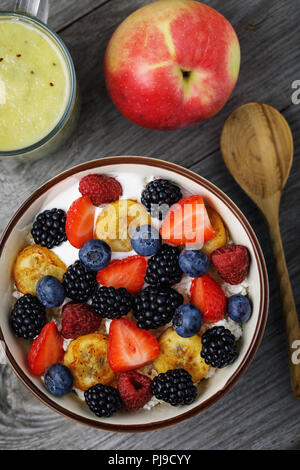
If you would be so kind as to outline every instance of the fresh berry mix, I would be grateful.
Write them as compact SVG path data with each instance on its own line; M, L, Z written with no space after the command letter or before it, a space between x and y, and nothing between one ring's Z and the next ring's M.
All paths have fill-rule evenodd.
M58 246L68 239L65 232L66 214L63 210L54 208L54 209L44 211L38 215L34 223L32 228L31 233L36 244L40 244L40 245L49 249L53 248L54 246Z
M197 388L193 384L191 375L185 369L173 369L175 370L170 370L165 373L161 373L155 377L152 383L151 388L153 394L157 399L162 400L174 406L191 404L196 398L197 394Z
M67 297L77 302L85 302L90 299L97 288L96 273L88 270L84 266L81 261L77 261L72 265L70 266L64 275L63 280L63 284L65 291Z
M248 273L250 260L248 251L246 247L239 245L231 245L226 247L218 249L212 253L212 262L220 275L223 279L226 282L233 285L239 284L243 282Z
M94 332L99 329L102 322L102 318L97 315L91 305L85 304L80 304L71 302L67 304L63 307L62 314L62 328L61 333L65 338L70 339L74 339L80 336L86 335Z
M106 267L109 263L111 259L111 249L108 244L100 240L93 239L86 242L81 248L79 252L79 257L81 261L86 268L91 271L97 271L101 270Z
M16 336L21 338L28 339L32 339L36 337L41 331L46 322L46 311L44 306L40 302L37 298L29 294L27 294L17 300L12 311L11 316L11 326L13 331Z
M201 250L190 250L184 249L179 256L179 265L182 271L189 276L194 278L203 276L209 272L210 266L210 261L207 255Z
M246 246L227 244L227 229L220 215L199 194L188 195L188 188L184 188L185 196L174 182L159 178L147 184L142 192L134 186L137 177L143 185L146 175L108 175L90 174L81 179L79 186L74 187L74 193L68 190L62 197L69 208L66 213L60 209L42 210L33 223L32 235L36 244L25 247L18 255L13 270L17 299L12 310L10 321L12 330L17 337L29 340L27 361L30 372L41 380L49 393L56 397L63 396L74 390L81 399L80 389L83 393L87 405L97 417L108 417L122 409L133 414L138 409L150 410L159 401L164 401L174 406L189 405L197 399L197 384L207 377L211 367L218 369L232 364L238 356L237 338L241 336L244 322L248 321L252 313L251 300L240 294L247 285L250 258ZM125 199L125 193L131 194L131 199Z
M92 202L95 206L99 206L103 204L112 202L117 200L121 197L123 192L122 187L118 181L114 178L105 175L93 174L89 174L81 179L79 186L79 190L81 194L89 196Z
M179 251L177 247L173 247L164 243L159 250L156 255L152 256L148 261L148 265L146 273L145 280L148 284L153 285L160 285L171 286L178 283L181 279L183 274L179 266L178 257L179 259Z
M114 319L120 318L128 314L132 307L132 298L129 292L124 288L115 289L114 287L100 287L94 294L92 298L92 305L96 314L103 318Z
M161 246L161 238L159 233L157 229L150 225L142 225L144 226L137 227L131 236L131 244L134 251L139 254L145 256L152 256L157 253Z
M196 335L200 330L202 326L202 315L199 309L195 306L191 304L183 304L177 308L173 317L173 327L176 332L179 336L187 338Z
M231 364L235 361L238 355L236 343L235 338L231 332L223 326L214 326L206 331L202 336L202 346L201 356L205 361L205 362L213 367L218 368L222 368Z
M147 184L147 185L142 194L141 200L142 204L146 207L151 216L162 220L171 206L179 201L182 197L181 189L176 184L171 181L163 179L157 179Z
M133 301L133 307L134 315L140 328L148 329L154 329L169 323L172 319L177 307L183 303L183 296L174 289L166 287L153 286L149 286L136 295Z
M122 404L120 396L118 391L115 387L99 384L98 384L86 390L84 394L86 402L90 409L96 416L101 417L109 417L113 414L121 409Z
M72 390L73 386L74 380L73 376L71 372L67 367L60 363L56 363L47 368L45 372L44 379L45 388L53 395L59 397L63 396L67 394Z
M234 321L238 323L243 323L249 320L251 316L252 312L252 308L249 299L245 296L238 294L232 296L228 299L227 306L227 312L229 317Z
M37 285L36 292L37 297L44 306L50 308L60 307L63 303L65 298L65 291L63 286L58 279L53 276L45 276L39 281Z
M132 371L121 374L119 378L117 387L125 409L130 410L137 410L141 408L150 400L152 396L151 387L152 380L148 377L135 371Z

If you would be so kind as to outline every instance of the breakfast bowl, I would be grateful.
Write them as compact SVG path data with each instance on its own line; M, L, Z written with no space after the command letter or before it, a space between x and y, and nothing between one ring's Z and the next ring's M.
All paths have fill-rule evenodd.
M265 263L261 248L253 230L245 217L235 204L217 187L202 177L178 165L155 158L119 156L99 159L81 164L62 173L47 182L33 193L23 204L15 214L4 231L0 246L0 272L2 281L0 291L2 302L0 329L1 340L8 362L20 380L43 403L60 414L83 424L110 431L127 432L137 432L150 431L174 424L192 417L209 407L225 395L247 369L257 349L262 337L267 318L268 308L268 281ZM75 197L79 197L78 186L80 180L91 172L117 177L127 188L122 196L132 200L139 197L143 182L158 178L170 180L182 188L184 193L201 195L206 203L220 214L230 235L231 242L247 247L251 262L247 278L248 284L247 291L252 304L252 316L243 326L243 335L239 342L239 355L233 363L220 369L207 380L202 380L199 386L197 398L193 403L188 405L174 406L164 403L130 412L119 411L109 418L99 418L93 415L83 400L74 391L62 397L55 397L47 391L41 378L32 374L27 362L27 355L30 345L27 340L16 338L13 333L9 321L15 284L11 275L17 254L25 247L29 232L36 215L46 208L55 207L67 210Z

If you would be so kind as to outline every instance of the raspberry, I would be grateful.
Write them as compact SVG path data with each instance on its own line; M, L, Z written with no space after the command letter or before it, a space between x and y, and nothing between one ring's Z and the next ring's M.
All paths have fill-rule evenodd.
M236 285L241 283L245 278L248 272L250 260L248 251L246 247L239 245L231 245L219 249L213 252L211 258L212 262L220 275L224 281L232 285Z
M150 378L135 371L132 371L121 374L118 383L118 390L124 405L127 410L137 410L141 408L150 400L152 396L151 387L152 380Z
M76 338L80 336L95 332L99 328L101 324L102 319L96 314L91 306L87 304L77 304L72 302L65 305L62 312L62 330L61 332L64 338Z
M96 206L100 206L101 204L113 202L117 200L121 197L123 192L122 187L118 181L114 178L105 175L93 174L89 174L81 179L79 186L79 190L81 194L89 196L92 202Z

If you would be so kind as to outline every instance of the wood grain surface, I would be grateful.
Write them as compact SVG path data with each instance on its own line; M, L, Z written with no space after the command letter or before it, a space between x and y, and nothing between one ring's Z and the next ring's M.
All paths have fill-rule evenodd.
M0 187L1 197L0 228L2 232L8 220L26 197L50 177L80 162L112 155L142 155L162 158L183 165L211 181L227 193L242 210L254 228L261 244L267 262L270 281L270 308L267 326L262 343L247 372L227 396L208 410L193 419L170 428L139 435L126 435L97 431L72 422L52 412L31 395L18 380L7 365L0 366L0 449L300 449L300 405L291 392L287 362L287 354L278 283L268 232L262 215L229 174L220 154L219 141L222 125L232 110L241 104L252 101L265 102L281 111L291 126L294 137L295 155L292 171L283 194L280 213L282 238L296 303L299 311L300 299L299 277L300 273L299 253L300 249L299 225L300 213L299 195L300 183L300 105L292 105L292 82L300 78L299 44L300 38L299 6L297 0L206 0L207 4L216 8L228 18L236 29L241 43L242 59L240 79L232 97L220 114L208 122L179 131L165 132L147 130L130 123L115 109L106 92L102 72L103 57L108 40L117 25L131 12L146 2L139 0L112 0L104 1L52 0L53 6L49 23L61 33L73 56L81 88L83 105L79 127L74 139L53 157L25 165L0 162ZM13 0L1 0L1 9L13 9Z

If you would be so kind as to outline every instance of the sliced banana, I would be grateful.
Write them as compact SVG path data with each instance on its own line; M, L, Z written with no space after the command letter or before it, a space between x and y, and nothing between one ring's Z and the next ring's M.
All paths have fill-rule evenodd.
M107 205L99 215L96 222L95 232L96 238L106 241L114 252L118 251L125 252L132 250L130 238L130 234L139 226L151 223L151 219L144 206L133 200L127 200L123 199Z
M42 277L49 275L56 277L61 281L63 280L63 274L68 270L66 266L55 253L48 249L39 245L33 245L27 247L20 253L18 255L13 268L13 274L17 289L22 293L36 295L36 288L37 284Z
M159 340L160 348L160 354L154 361L154 367L158 373L164 373L171 369L182 368L188 371L191 375L194 383L198 383L206 375L210 368L210 366L205 363L203 358L200 355L202 348L201 336L197 335L187 338L180 337L172 328L168 328L162 335Z
M222 247L227 244L227 235L225 226L223 221L221 217L215 210L208 206L206 207L210 221L215 231L215 236L211 239L206 242L203 247L203 251L209 256L212 252Z
M115 374L109 366L107 360L108 336L102 335L97 333L93 333L76 338L75 340L71 342L64 356L64 363L71 371L74 377L74 386L79 389L85 391L89 388L99 383L106 385L111 383L115 379Z

